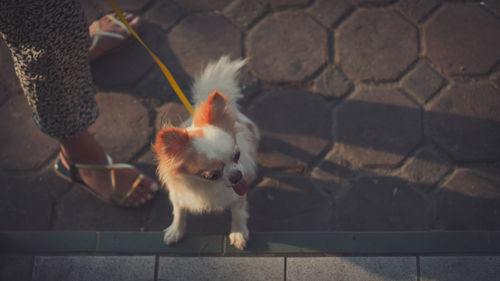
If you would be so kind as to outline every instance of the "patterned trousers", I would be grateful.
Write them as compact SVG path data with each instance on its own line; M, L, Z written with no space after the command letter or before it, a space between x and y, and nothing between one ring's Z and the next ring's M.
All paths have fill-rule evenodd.
M94 98L95 92L93 85L88 58L88 53L90 42L87 22L82 8L78 0L0 0L0 34L10 50L14 63L16 74L33 113L34 120L41 131L54 138L62 140L69 139L85 131L96 119L98 115L98 109Z

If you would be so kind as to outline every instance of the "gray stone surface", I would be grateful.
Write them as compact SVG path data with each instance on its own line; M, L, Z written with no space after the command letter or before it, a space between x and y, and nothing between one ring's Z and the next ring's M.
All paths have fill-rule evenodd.
M239 107L261 127L263 136L259 153L259 177L250 187L251 230L323 230L327 231L351 229L375 230L498 229L496 187L498 179L486 171L500 169L499 131L500 113L499 16L498 1L386 0L214 0L118 0L119 7L143 17L139 34L170 70L180 86L187 95L193 78L207 63L227 54L234 58L245 56L249 62L239 77L244 96ZM143 208L127 210L108 205L52 174L51 168L58 149L57 142L43 135L33 124L5 43L0 44L0 127L0 181L11 186L1 199L4 226L12 230L36 229L121 230L163 230L170 222L172 209L165 192ZM163 75L142 47L131 37L123 46L92 63L101 115L92 130L117 162L135 163L147 176L155 177L156 162L149 146L165 120L178 124L188 116ZM229 213L219 215L189 216L188 232L227 233ZM111 11L107 1L82 0L89 21ZM279 218L267 216L258 209L269 210Z
M260 0L266 5L268 5L274 8L284 8L298 6L303 6L310 2L309 0Z
M385 281L392 280L396 281L409 280L417 281L417 266L415 257L341 257L295 258L291 257L287 259L287 267L286 280L340 280L353 281L362 280Z
M164 128L168 126L179 126L190 117L190 115L186 108L179 102L170 102L164 104L156 109L156 113L157 117L156 116L155 126L156 132L160 131Z
M386 231L409 230L425 230L429 228L429 212L423 197L413 189L409 183L404 180L392 177L375 176L361 178L353 182L353 187L348 190L345 194L338 198L338 214L339 220L342 230L349 231Z
M489 281L498 280L498 276L500 275L500 257L494 256L472 256L456 257L439 256L435 257L420 257L420 273L422 281L440 280L441 281L459 281L474 280Z
M265 7L257 0L235 0L225 8L223 12L230 20L241 28L245 29L252 25L265 11Z
M181 7L190 12L204 12L217 10L221 10L228 5L231 1L232 0L215 0L209 1L187 0L176 0Z
M126 0L115 0L116 4L119 6L122 11L135 12L137 12L141 10L147 3L146 1ZM96 7L102 12L100 13L106 14L112 12L113 12L113 8L111 6L108 1L94 0L88 0L86 1L93 2Z
M336 145L356 166L366 166L379 165L394 166L401 162L408 153L412 151L422 138L421 123L421 113L419 107L407 98L397 90L384 87L358 89L344 103L339 106L336 112L336 120L337 127L335 133Z
M142 46L134 38L130 37L122 46L110 53L93 61L91 65L92 74L96 85L100 88L106 90L129 89L143 77L151 67L155 64L154 61ZM159 51L160 47L166 39L166 35L163 34L159 28L143 22L137 31L143 41L147 43L148 47L155 53ZM108 1L102 1L104 4Z
M63 196L55 209L54 220L52 230L91 230L104 231L108 230L131 231L139 231L144 227L147 217L151 210L151 203L137 208L121 208L102 201L86 191L76 186Z
M349 0L350 3L354 5L361 6L369 6L367 7L382 5L387 4L392 2L392 0Z
M11 281L32 281L32 272L34 260L33 256L8 256L2 255L0 258L0 280Z
M27 103L26 97L22 95L15 95L5 102L0 108L0 120L2 120L0 139L1 148L0 149L0 169L5 170L30 170L39 168L45 163L55 154L58 148L57 141L42 133L35 124L32 118L32 113Z
M284 272L284 258L280 257L261 257L257 258L245 257L204 257L200 258L194 257L186 257L182 258L174 257L161 257L159 263L158 280L238 280L283 280Z
M185 18L177 25L173 29L168 36L169 43L172 49L186 73L193 77L201 72L208 62L218 60L221 55L228 55L234 59L242 56L242 34L232 23L221 15L213 14L204 14L199 14L191 15Z
M493 12L497 15L500 15L500 3L498 1L494 0L487 0L483 1L482 5L484 5Z
M312 92L317 93L324 95L328 97L340 98L344 96L351 91L354 87L353 83L349 79L340 69L333 66L328 66L313 82L311 88Z
M473 170L467 169L457 169L450 177L440 188L435 195L436 205L436 215L439 226L447 230L476 230L491 229L500 230L500 170L496 169Z
M433 63L439 66L445 73L454 75L475 74L483 74L489 71L500 57L500 37L497 35L500 28L500 20L483 9L476 3L461 3L452 5L444 5L426 26L424 33L425 51Z
M402 168L402 176L412 182L422 183L430 187L438 182L452 167L450 164L449 160L435 149L431 147L423 147L408 159Z
M144 19L149 22L160 25L162 29L167 30L174 26L180 19L186 15L186 13L175 1L171 0L163 0L156 3L148 9L148 10L144 15Z
M268 16L257 24L249 33L246 42L246 48L249 60L248 64L257 77L265 81L274 82L298 82L311 75L327 62L327 32L322 26L318 24L308 15L302 12L292 11L285 11Z
M430 136L457 161L481 161L494 160L500 158L500 130L498 130L500 123L500 92L487 83L481 84L472 84L458 83L447 89L431 103L425 113L426 128Z
M419 65L402 79L401 83L404 89L415 97L419 102L424 103L434 94L445 84L446 80L442 77L429 65L425 63Z
M33 281L65 280L70 281L104 280L143 281L154 281L155 260L155 256L37 256L35 260L33 271Z
M47 230L49 227L49 223L53 201L46 186L36 184L33 180L16 177L8 177L2 174L2 196L0 200L1 204L0 213L2 220L0 220L0 229L6 231L23 230L27 231L32 230Z
M490 81L494 87L500 90L500 71L496 71L498 72L494 72L490 77Z
M397 7L400 11L411 19L416 22L421 22L443 1L439 0L402 0L397 2Z
M339 0L335 1L327 0L320 0L313 3L313 4L307 11L327 27L333 27L340 22L340 20L350 12L353 8L347 0Z
M255 188L249 196L250 214L250 219L249 223L251 231L327 231L330 220L330 215L333 211L333 207L326 193L312 183L310 179L306 177L288 176L270 176L264 178Z
M379 9L359 9L344 22L339 26L338 30L335 34L335 60L342 68L350 78L362 80L396 80L409 65L417 59L418 45L416 28L402 18L395 12L389 9L377 8Z
M99 93L96 97L100 111L100 115L97 121L90 129L91 133L95 133L96 138L112 158L115 163L131 161L129 160L141 150L148 146L152 138L149 118L147 109L136 99L129 95L121 93ZM115 130L109 130L112 126Z
M260 129L262 138L260 145L260 150L258 158L259 164L266 168L276 168L288 171L292 173L304 173L307 169L307 163L314 159L321 151L325 149L329 141L331 124L331 113L321 98L310 94L308 92L289 89L275 89L263 93L261 98L253 103L247 111L249 117L256 122Z

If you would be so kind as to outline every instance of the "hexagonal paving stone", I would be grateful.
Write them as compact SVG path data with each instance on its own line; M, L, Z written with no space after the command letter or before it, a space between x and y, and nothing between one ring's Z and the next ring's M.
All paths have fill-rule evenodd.
M468 3L445 4L429 22L424 31L426 53L433 63L439 65L446 74L482 74L487 73L500 58L500 36L498 36L498 30L500 30L500 20L487 12L477 4Z
M176 96L176 94L163 74L159 68L154 68L144 77L143 77L136 87L133 88L132 92L134 96L141 99L154 101L156 103L160 104L163 102L174 99Z
M327 27L332 27L340 22L340 21L347 13L353 9L347 0L334 1L328 0L320 0L313 3L313 4L307 11Z
M329 152L311 172L311 178L314 179L313 183L318 184L327 192L336 198L346 190L352 187L351 180L358 177L359 170L351 165L349 161L345 159L338 149L334 149Z
M210 11L217 10L221 10L229 4L232 0L215 0L209 1L189 0L176 0L181 7L190 12Z
M401 82L403 87L410 93L417 98L420 102L424 103L434 94L445 84L446 80L443 78L427 64L420 64L413 70L409 74L405 76Z
M95 6L93 1L91 0L84 0L80 2L84 10L85 15L89 24L96 20L100 17L100 13L98 9Z
M340 223L343 230L350 231L383 231L406 230L423 230L428 228L428 210L424 199L416 192L412 189L406 181L390 177L381 177L364 177L354 182L352 188L338 200L339 204L338 210Z
M273 6L271 7L278 8L289 7L298 6L298 7L306 5L311 1L308 0L262 0L260 1L266 5Z
M5 101L12 95L10 91L0 82L0 105Z
M500 95L499 91L490 85L491 84L456 84L442 93L429 107L426 113L426 126L428 127L430 135L438 144L450 153L455 160L460 161L483 161L494 160L500 157L500 114Z
M151 67L155 64L154 61L143 47L134 38L130 38L122 47L111 53L99 58L91 64L92 72L96 85L105 90L112 90L129 88L141 79ZM161 49L162 44L166 41L166 37L161 31L150 24L143 23L140 30L138 32L142 39L154 53L158 53Z
M0 230L5 231L48 230L50 218L52 210L53 200L50 195L50 191L46 183L37 181L34 177L16 177L8 175L4 173L0 173L0 181L2 184L2 196L0 196L0 215L2 218L0 221Z
M331 128L331 113L322 99L304 91L289 89L274 89L262 94L260 98L253 102L248 111L248 116L260 127L262 138L259 150L259 164L266 168L273 168L286 169L290 172L301 173L307 171L307 164L325 149L330 140Z
M344 96L353 89L354 85L345 75L340 69L333 67L328 67L314 80L311 89L314 93L318 93L329 97L340 98Z
M173 28L168 37L172 49L178 58L182 66L187 73L193 77L200 73L205 66L211 61L218 60L221 55L229 55L234 59L242 56L242 45L241 47L242 36L241 32L222 16L214 14L195 14L184 19L177 25Z
M223 12L228 18L236 24L244 29L248 28L253 22L265 12L265 8L259 1L255 0L236 0L226 7Z
M169 125L175 126L179 126L190 117L190 115L186 108L182 104L175 102L171 102L163 105L157 109L157 116L156 120L155 125L156 132L158 132L166 126Z
M348 0L351 4L356 5L369 5L369 6L373 5L377 5L388 4L394 1L392 0Z
M335 135L336 144L342 152L356 166L386 165L395 166L419 143L422 137L421 111L419 107L394 88L383 87L359 89L337 109L336 118L337 129Z
M417 1L413 0L400 0L397 4L397 8L405 15L411 19L416 22L420 22L424 20L428 16L430 12L436 8L441 2L441 0L421 0Z
M175 1L171 0L164 0L156 3L151 7L148 10L144 15L144 19L152 23L160 25L164 30L170 29L173 26L183 17L187 14Z
M416 182L426 184L429 189L441 179L451 168L449 161L435 149L431 147L424 147L420 149L411 157L408 160L402 168L402 174L403 178L411 182Z
M6 170L18 170L35 169L41 167L58 149L58 142L41 132L32 119L32 113L27 103L26 97L22 95L16 95L7 100L0 108L0 120L2 120L1 127L0 142L2 145L0 152L0 168Z
M115 0L116 3L122 11L140 11L147 3L148 5L148 1L144 0ZM86 1L93 2L96 7L103 13L108 13L113 11L113 9L109 3L108 1L94 0L88 0Z
M486 7L495 13L500 16L500 2L499 2L496 0L486 0L481 2L482 6L484 4Z
M90 131L95 134L96 139L101 143L108 154L110 154L115 162L123 162L130 161L133 156L150 143L152 131L150 127L148 111L135 99L129 95L117 93L99 93L95 96L99 106L100 115L95 124L90 127Z
M417 33L416 28L406 21L399 15L395 12L389 9L359 9L343 23L339 27L335 38L336 60L349 77L364 80L396 80L409 65L417 59L418 46Z
M490 77L490 79L489 79L493 86L497 88L498 89L500 89L500 71L493 73Z
M455 171L448 181L443 185L435 196L436 200L436 204L437 220L445 230L500 230L500 170L476 170L460 169Z
M249 66L260 79L272 82L296 82L301 81L310 76L327 62L327 44L328 38L326 30L320 25L315 22L310 16L302 12L294 11L274 13L258 23L249 33L246 42L246 47L249 59Z
M327 230L331 217L333 204L328 196L312 184L311 180L305 177L285 176L265 177L255 188L251 193L249 197L249 205L250 213L249 228L253 231L304 231Z
M117 207L108 203L103 202L92 195L88 192L76 186L71 191L64 195L57 207L53 230L82 230L103 231L107 230L120 231L140 231L143 226L148 215L151 209L151 204L136 208L131 208Z

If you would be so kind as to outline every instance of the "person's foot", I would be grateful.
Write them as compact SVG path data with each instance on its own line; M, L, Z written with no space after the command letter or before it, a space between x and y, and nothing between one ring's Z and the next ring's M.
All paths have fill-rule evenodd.
M66 161L66 157L71 163L88 164L95 164L99 165L107 163L106 155L101 145L95 139L95 138L86 131L73 139L65 141L61 141L61 153L65 157L61 157L62 163L68 169L69 165ZM78 172L80 179L93 189L105 199L111 202L112 198L110 180L110 170L101 170L79 169ZM136 207L143 204L152 199L155 192L159 190L159 185L152 179L145 176L140 183L134 192L123 202L123 206L129 207L132 206ZM116 184L116 188L115 193L117 198L122 198L129 190L135 180L140 173L138 169L118 169L115 174Z
M93 61L100 57L109 53L122 45L129 34L124 25L117 23L118 17L114 14L110 14L100 18L92 23L89 28L89 32L91 41L92 43L96 37L98 38L94 45L91 48L89 52L89 61ZM123 13L125 18L135 31L140 26L140 18L129 13ZM123 36L121 39L104 35L107 33L114 33Z

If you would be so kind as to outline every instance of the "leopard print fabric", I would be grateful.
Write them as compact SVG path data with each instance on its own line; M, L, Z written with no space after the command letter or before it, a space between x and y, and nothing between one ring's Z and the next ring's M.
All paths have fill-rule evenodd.
M98 109L94 98L95 92L92 81L88 59L88 51L90 42L87 22L82 8L78 0L0 0L0 34L5 41L13 58L16 74L33 113L33 117L38 127L45 133L54 138L62 140L71 138L86 130L96 119L98 115Z

